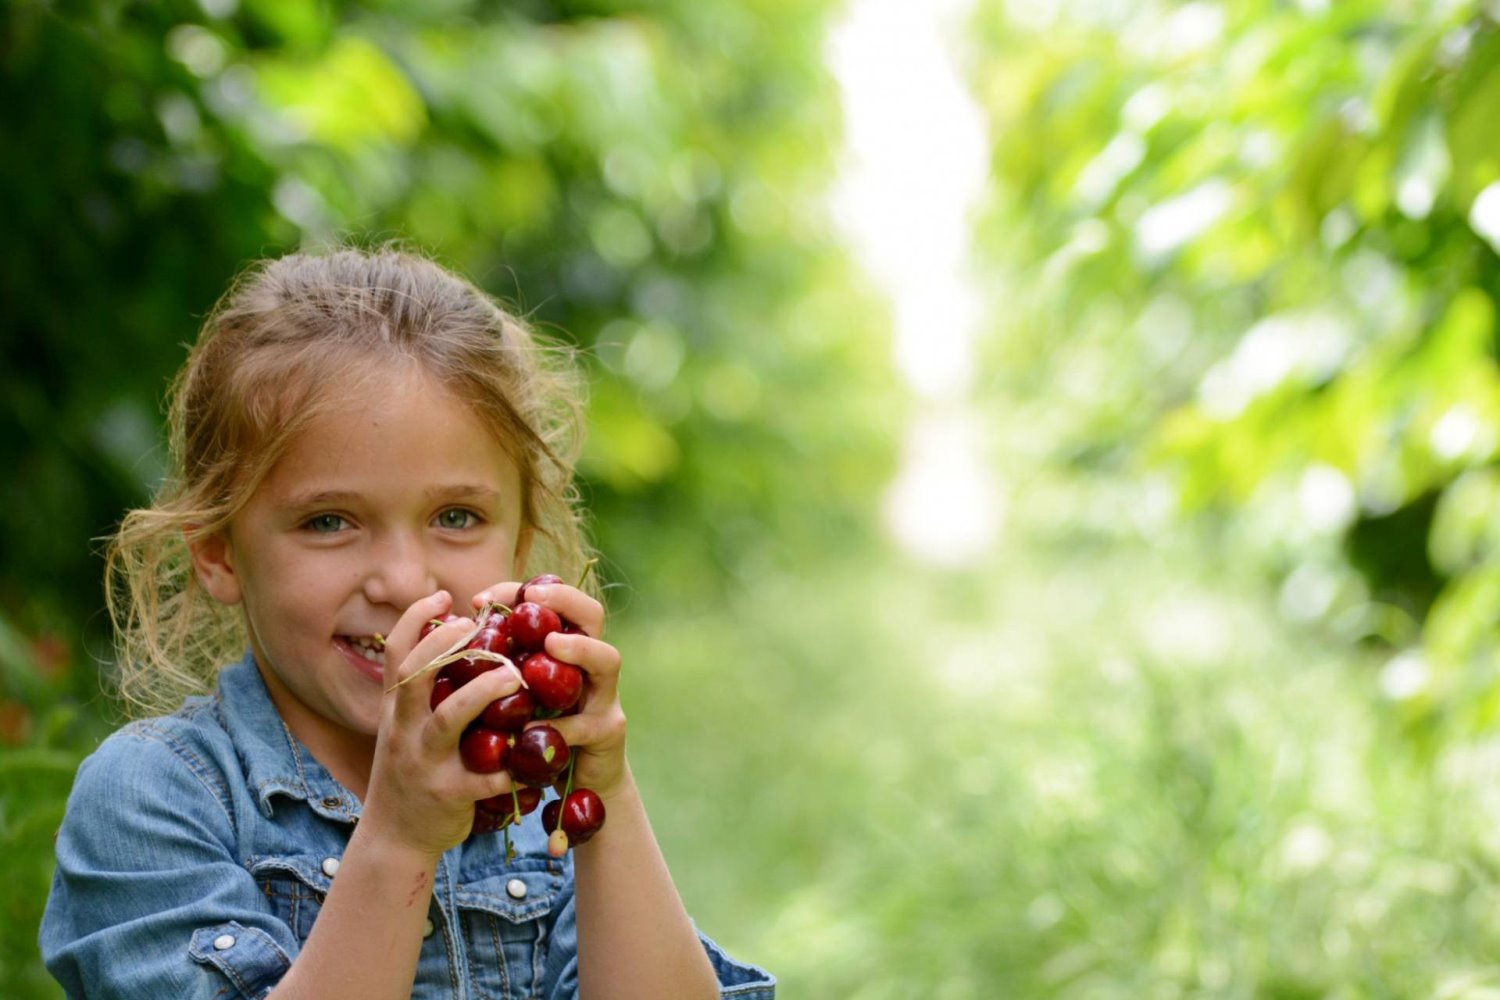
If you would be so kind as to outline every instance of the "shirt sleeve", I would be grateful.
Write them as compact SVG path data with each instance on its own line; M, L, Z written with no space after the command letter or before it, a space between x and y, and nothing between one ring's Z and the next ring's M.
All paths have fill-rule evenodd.
M562 906L558 911L551 934L542 995L550 1000L578 1000L577 959L577 942L575 900L569 880L569 890ZM720 996L726 1000L774 1000L776 980L767 970L731 958L714 942L699 931L698 936L710 960L719 984Z
M236 856L235 826L230 797L215 766L166 730L135 727L112 736L80 768L57 839L55 873L39 936L44 962L70 998L263 998L285 974L298 949L290 928L276 918L252 876Z

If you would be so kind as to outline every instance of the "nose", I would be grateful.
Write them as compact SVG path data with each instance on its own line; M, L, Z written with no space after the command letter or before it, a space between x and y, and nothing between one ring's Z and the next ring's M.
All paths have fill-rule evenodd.
M371 603L388 605L403 610L419 599L428 596L438 589L436 579L429 564L428 554L420 537L413 533L393 531L377 535L371 546L369 564L366 569L364 581L364 594Z

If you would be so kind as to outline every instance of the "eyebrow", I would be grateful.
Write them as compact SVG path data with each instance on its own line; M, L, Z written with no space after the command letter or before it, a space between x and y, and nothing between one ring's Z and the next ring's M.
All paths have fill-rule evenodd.
M466 500L479 503L500 504L503 500L502 493L490 487L470 484L453 484L430 487L423 493L430 503L440 500ZM299 509L345 506L357 503L363 495L354 491L338 490L317 490L288 496L283 503L285 507Z

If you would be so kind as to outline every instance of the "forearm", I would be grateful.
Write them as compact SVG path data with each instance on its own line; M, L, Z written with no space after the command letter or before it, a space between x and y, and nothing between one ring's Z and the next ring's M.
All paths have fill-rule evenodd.
M436 859L424 853L387 845L357 826L308 939L286 976L270 995L270 1000L386 1000L405 1000L411 994L433 888Z
M606 800L607 823L593 839L575 849L576 905L578 936L580 995L584 1000L673 997L682 999L717 997L719 993L714 972L677 892L652 831L637 789L628 769L619 791Z

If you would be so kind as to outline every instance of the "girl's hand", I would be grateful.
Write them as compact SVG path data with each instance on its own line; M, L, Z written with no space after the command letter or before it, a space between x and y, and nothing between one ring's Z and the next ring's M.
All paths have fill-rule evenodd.
M472 828L476 800L510 791L513 785L507 773L481 774L466 769L457 747L465 726L477 717L489 702L520 689L518 672L503 666L485 673L453 693L434 710L429 707L436 670L406 682L461 639L473 621L448 622L418 641L423 624L448 612L453 599L443 591L414 603L402 616L386 641L386 686L371 775L360 823L366 834L390 838L397 844L436 857L467 837Z
M556 659L579 666L587 677L577 714L548 720L575 750L573 786L590 788L607 801L626 784L625 753L626 719L618 698L618 682L621 660L618 650L601 639L604 627L604 608L599 602L567 583L527 587L525 599L548 607L580 628L580 633L554 633L546 637L545 651ZM511 604L520 585L515 582L500 583L475 596L474 604L477 609L491 600Z

